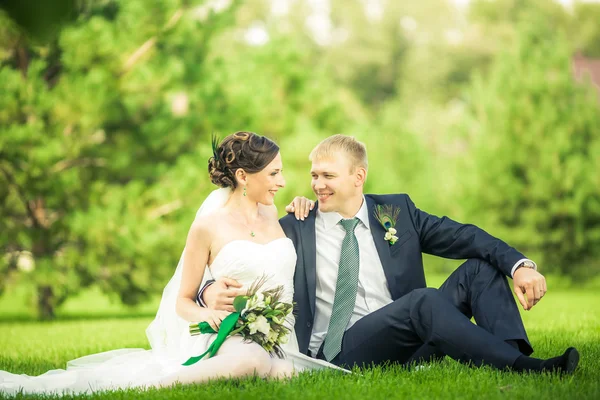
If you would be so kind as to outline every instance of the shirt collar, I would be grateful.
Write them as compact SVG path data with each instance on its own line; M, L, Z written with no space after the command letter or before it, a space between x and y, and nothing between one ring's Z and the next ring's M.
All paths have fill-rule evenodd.
M332 228L337 225L339 221L344 218L337 212L322 212L319 210L317 210L317 222L319 219L323 227L326 231ZM368 208L366 200L363 195L363 201L361 206L359 210L354 217L358 218L367 229L370 229L368 212Z

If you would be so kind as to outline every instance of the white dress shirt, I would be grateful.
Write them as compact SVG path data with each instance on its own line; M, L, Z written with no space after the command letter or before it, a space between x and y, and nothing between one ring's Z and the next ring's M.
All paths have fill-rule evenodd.
M337 223L344 218L337 212L326 213L317 211L315 223L316 241L316 309L312 333L309 348L312 354L316 355L324 339L327 332L332 310L337 280L342 243L346 233L343 227ZM367 203L363 197L363 203L355 217L360 220L354 231L359 245L359 260L360 264L358 288L355 306L347 330L361 318L391 303L392 299L382 265L377 252L370 229Z

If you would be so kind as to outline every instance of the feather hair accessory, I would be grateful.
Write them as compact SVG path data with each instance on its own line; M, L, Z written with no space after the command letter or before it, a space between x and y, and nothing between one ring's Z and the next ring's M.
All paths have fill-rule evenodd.
M220 156L218 151L219 143L219 139L217 135L213 134L211 140L213 156L215 160L223 165L223 161Z

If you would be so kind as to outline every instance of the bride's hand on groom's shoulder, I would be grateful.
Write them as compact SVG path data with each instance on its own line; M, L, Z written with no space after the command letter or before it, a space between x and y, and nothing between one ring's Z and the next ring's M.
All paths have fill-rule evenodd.
M314 209L315 202L305 197L297 196L293 200L290 204L286 206L286 212L290 213L294 213L297 220L304 220L304 218L308 217L309 212Z
M241 290L242 286L240 283L233 279L227 278L220 278L204 290L202 297L202 299L209 309L231 312L236 311L233 307L233 302L236 296L245 294L246 290Z
M219 328L223 319L224 319L231 313L226 311L216 310L208 308L201 309L201 320L208 323L214 331L218 331Z

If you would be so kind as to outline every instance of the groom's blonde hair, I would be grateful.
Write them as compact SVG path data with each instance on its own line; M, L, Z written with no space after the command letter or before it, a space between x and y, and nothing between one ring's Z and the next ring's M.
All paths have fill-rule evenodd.
M349 158L351 166L351 172L360 166L368 170L368 161L366 147L363 143L350 136L336 134L325 139L318 144L310 153L309 158L311 162L324 159L331 158L335 155L341 152L345 153Z

